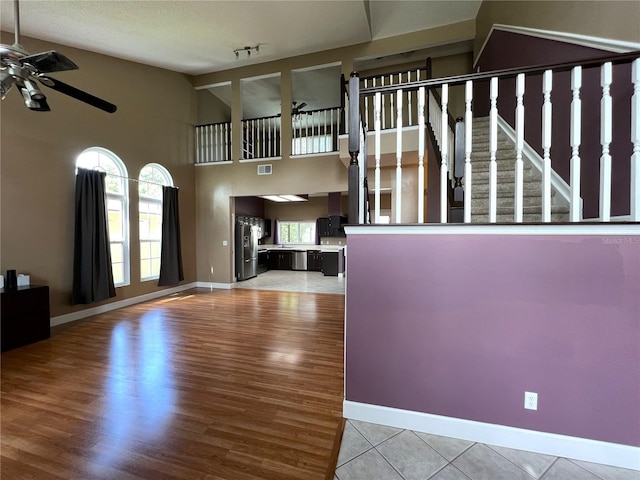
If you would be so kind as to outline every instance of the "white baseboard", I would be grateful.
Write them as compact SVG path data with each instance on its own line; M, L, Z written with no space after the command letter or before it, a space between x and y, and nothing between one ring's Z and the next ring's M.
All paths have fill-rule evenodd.
M165 296L199 286L196 282L160 290L146 294L90 308L84 309L79 311L57 316L50 319L50 326L56 326L71 322L124 307Z
M224 283L208 282L204 282L198 281L200 282L196 282L195 286L199 288L221 289L232 289L234 284L232 283Z
M467 420L367 404L345 400L343 404L343 416L348 419L357 420L438 435L445 436L510 448L581 460L635 470L640 470L640 447L636 447L562 435Z

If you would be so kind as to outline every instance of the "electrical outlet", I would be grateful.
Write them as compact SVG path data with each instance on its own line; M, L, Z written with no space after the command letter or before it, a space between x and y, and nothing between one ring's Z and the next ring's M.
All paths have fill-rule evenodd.
M535 392L529 392L525 391L524 402L524 408L526 409L533 410L537 410L538 398L538 394Z

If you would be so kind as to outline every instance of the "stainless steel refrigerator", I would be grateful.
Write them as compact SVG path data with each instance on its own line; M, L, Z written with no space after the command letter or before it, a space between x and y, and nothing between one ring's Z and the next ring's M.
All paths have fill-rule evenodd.
M241 281L257 276L258 253L257 249L258 243L258 226L236 223L235 233L236 237L235 248L236 246L236 280Z

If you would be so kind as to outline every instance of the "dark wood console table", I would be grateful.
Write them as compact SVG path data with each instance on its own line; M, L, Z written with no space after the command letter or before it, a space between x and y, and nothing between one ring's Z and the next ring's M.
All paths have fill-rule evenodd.
M14 290L0 289L1 304L0 315L1 333L0 331L1 350L4 351L45 339L50 338L49 286L22 286Z

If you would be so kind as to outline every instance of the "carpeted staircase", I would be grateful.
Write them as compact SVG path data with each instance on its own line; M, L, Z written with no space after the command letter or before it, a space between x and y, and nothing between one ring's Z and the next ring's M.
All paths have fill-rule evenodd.
M489 144L489 117L473 119L473 136L471 162L472 166L472 223L489 223L489 165L490 161ZM498 137L496 158L497 166L497 223L514 223L515 171L515 145L503 131L498 128ZM524 175L523 222L542 222L542 194L541 173L523 155ZM552 188L552 209L551 222L564 222L569 220L569 208Z

